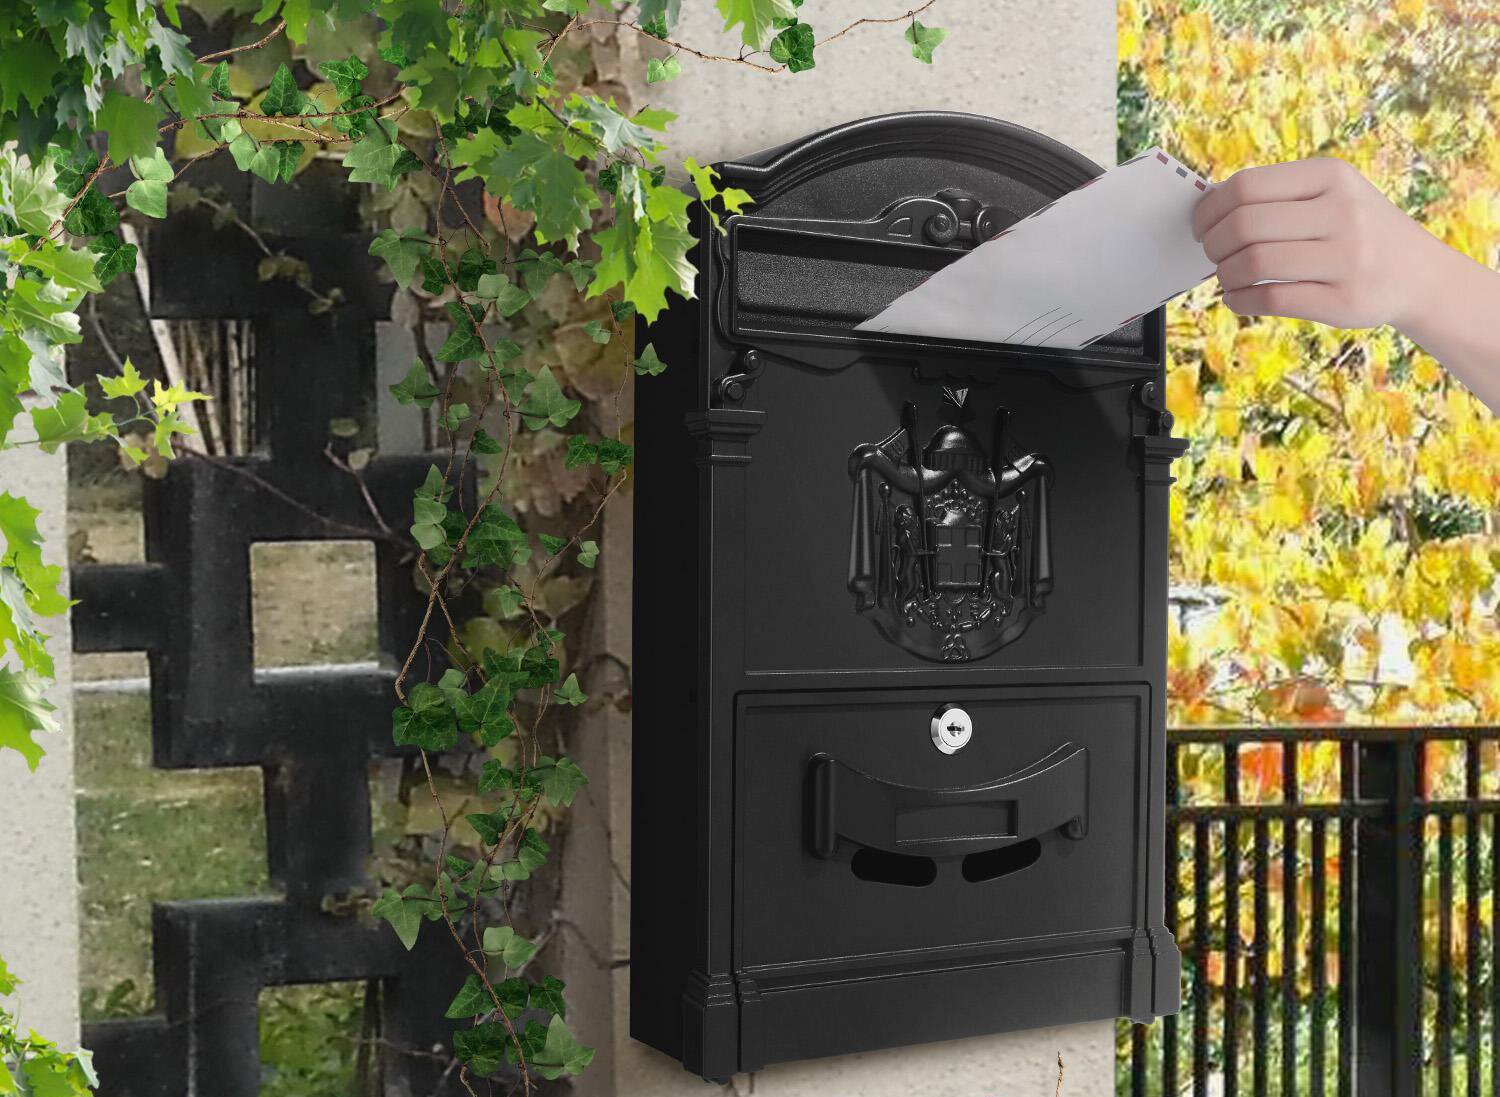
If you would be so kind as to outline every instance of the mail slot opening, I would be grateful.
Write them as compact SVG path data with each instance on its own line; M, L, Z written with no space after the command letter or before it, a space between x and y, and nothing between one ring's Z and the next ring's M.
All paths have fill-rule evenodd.
M1040 859L1042 851L1040 839L1033 838L1019 843L970 854L963 858L961 870L964 879L971 883L981 883L1001 878L1021 871L1036 863Z
M931 884L935 881L937 873L936 863L932 858L906 855L862 846L851 858L851 870L856 877L866 881L913 887L923 887Z
M955 804L916 807L898 810L895 819L895 834L898 843L940 841L973 838L1003 838L1016 836L1016 806L1014 801L1003 800L985 803Z

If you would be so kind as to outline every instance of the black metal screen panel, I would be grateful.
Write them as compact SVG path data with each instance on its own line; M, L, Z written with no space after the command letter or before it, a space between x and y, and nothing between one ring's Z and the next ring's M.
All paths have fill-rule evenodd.
M1151 1026L1125 1027L1120 1092L1135 1097L1190 1093L1195 1097L1394 1095L1398 1097L1500 1094L1500 998L1494 968L1500 942L1494 913L1500 905L1500 844L1497 839L1500 727L1371 728L1325 727L1176 729L1169 733L1166 914L1184 954L1184 1010Z
M391 288L374 283L367 238L338 231L353 220L310 184L288 198L231 177L224 182L249 219L286 226L282 202L300 203L299 221L329 227L325 235L271 242L307 259L318 285L342 287L346 302L328 315L313 315L294 285L260 282L246 236L190 214L169 221L152 242L153 315L165 317L243 316L257 323L257 456L227 459L179 458L164 479L144 487L146 564L79 567L73 573L75 651L146 650L151 670L153 764L168 768L256 766L264 773L267 855L276 898L159 903L152 918L156 1016L87 1024L83 1038L96 1053L103 1097L253 1097L260 1089L257 997L266 986L351 980L374 981L380 1006L379 1041L385 1093L438 1095L458 1092L457 1075L445 1070L452 1027L442 1016L461 975L458 953L442 934L427 933L408 954L387 927L325 911L325 899L369 886L366 864L371 848L368 778L371 760L398 753L389 735L394 671L416 631L424 603L412 583L410 549L399 534L411 524L411 497L430 463L425 457L376 456L365 470L363 488L326 456L330 419L373 415L374 321L385 314ZM256 542L352 539L363 533L375 543L379 669L270 678L256 673L253 663L249 553Z

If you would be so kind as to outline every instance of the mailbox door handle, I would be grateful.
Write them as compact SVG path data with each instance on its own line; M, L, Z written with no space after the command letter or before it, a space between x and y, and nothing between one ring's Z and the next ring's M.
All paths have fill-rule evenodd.
M828 860L836 855L840 839L878 850L927 857L953 856L1019 843L1061 827L1068 838L1081 839L1087 831L1088 749L1067 743L1035 762L1003 778L978 785L938 789L904 785L872 776L820 752L810 760L808 772L808 842L813 856Z

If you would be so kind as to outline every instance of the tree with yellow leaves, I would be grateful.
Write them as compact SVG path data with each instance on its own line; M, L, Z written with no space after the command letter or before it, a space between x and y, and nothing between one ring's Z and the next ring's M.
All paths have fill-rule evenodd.
M1174 619L1170 658L1171 709L1177 723L1258 721L1486 722L1500 719L1500 624L1497 620L1497 502L1500 498L1500 422L1420 348L1389 328L1348 332L1293 320L1236 317L1210 283L1172 305L1168 404L1193 446L1177 466L1172 518L1173 583L1215 612ZM1488 266L1500 251L1499 18L1476 2L1291 4L1122 0L1119 21L1126 153L1148 133L1210 177L1223 178L1246 166L1333 156L1348 162L1442 241Z

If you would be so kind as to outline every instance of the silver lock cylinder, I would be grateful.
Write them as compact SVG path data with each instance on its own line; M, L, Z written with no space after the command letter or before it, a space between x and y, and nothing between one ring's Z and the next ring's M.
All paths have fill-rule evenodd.
M970 716L964 709L952 704L945 704L938 709L931 719L931 738L937 749L946 754L953 754L968 744L972 736L972 721Z

